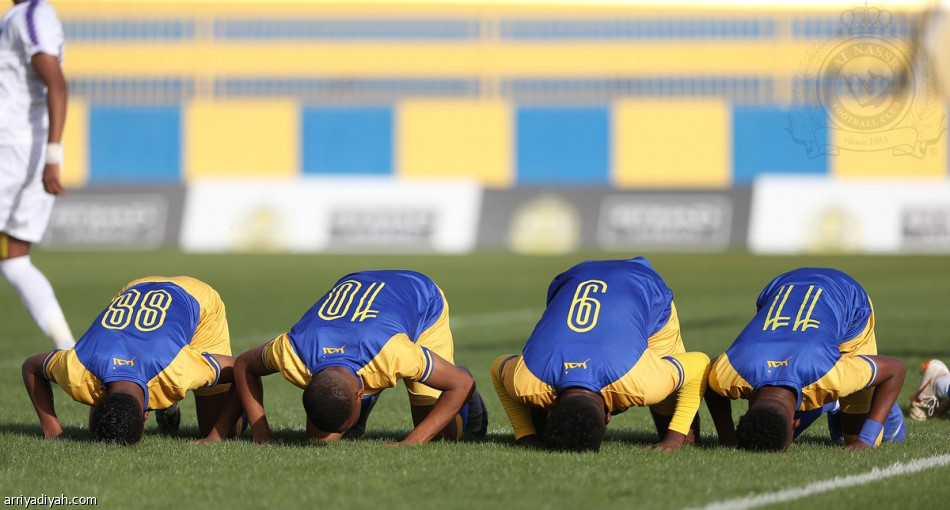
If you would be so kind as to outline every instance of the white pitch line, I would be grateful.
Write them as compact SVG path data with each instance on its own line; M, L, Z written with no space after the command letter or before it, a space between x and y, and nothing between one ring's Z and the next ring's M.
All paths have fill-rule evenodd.
M541 316L542 310L531 308L478 314L450 316L450 327L454 329L459 328L466 328L476 326L493 326L504 324L518 322L535 321Z
M704 510L727 510L746 509L790 501L826 492L848 487L863 485L892 477L905 475L950 464L950 453L938 456L914 460L906 463L898 462L886 468L875 468L866 473L834 478L809 484L802 487L783 490L775 492L744 497L710 504L700 508Z

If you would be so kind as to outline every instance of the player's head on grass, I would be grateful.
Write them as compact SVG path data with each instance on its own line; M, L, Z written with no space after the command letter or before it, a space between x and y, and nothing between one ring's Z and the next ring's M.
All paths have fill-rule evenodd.
M544 431L544 441L547 447L554 450L578 452L591 451L599 451L606 428L606 416L603 398L600 394L583 388L568 388L560 393L556 399L555 406L548 415Z
M321 431L328 433L341 433L346 431L359 419L360 409L360 404L363 394L359 379L345 367L331 367L320 371L315 374L303 392L302 401L308 418L315 427Z
M145 414L143 409L144 393L142 389L133 383L112 383L106 396L92 407L90 414L90 429L93 439L97 441L122 445L133 445L139 442L144 435Z
M794 425L793 420L795 407L797 403L797 394L790 388L778 386L766 386L758 390L755 400L751 402L748 411L740 418L736 431L736 444L738 448L753 451L785 451L793 440Z

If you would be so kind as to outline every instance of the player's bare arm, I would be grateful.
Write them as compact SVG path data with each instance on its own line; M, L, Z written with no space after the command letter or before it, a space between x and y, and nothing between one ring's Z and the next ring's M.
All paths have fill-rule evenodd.
M879 356L867 356L878 364L877 376L872 386L875 388L869 411L862 425L860 430L847 430L848 424L843 419L842 426L846 434L857 434L859 439L844 448L850 451L870 449L874 447L878 433L883 429L883 425L900 392L906 372L906 367L903 362L895 358Z
M22 376L26 389L39 419L44 436L49 439L55 439L63 436L63 431L55 411L51 384L43 373L43 362L53 351L49 351L27 358L22 365Z
M731 404L731 399L718 394L714 391L707 391L704 397L706 404L711 416L719 438L719 444L723 446L732 447L736 447L735 426L732 415Z
M68 94L66 81L56 56L44 53L37 53L31 59L31 64L37 74L47 87L47 103L49 115L49 123L48 140L49 144L54 144L55 149L48 149L47 158L47 163L44 169L43 182L46 192L55 195L66 194L60 180L61 148L60 144L65 123Z
M432 353L433 364L432 373L425 383L429 387L443 391L429 413L415 427L405 439L393 445L410 445L426 443L435 437L452 421L474 390L474 380L464 371L437 355Z
M235 422L239 419L242 411L241 404L234 384L234 365L236 361L235 357L219 354L211 354L220 366L221 370L217 384L232 384L228 391L213 395L196 395L196 412L198 420L200 434L205 439L201 442L215 442L230 436Z
M262 351L266 344L263 344L240 355L234 363L234 373L235 385L240 402L250 424L254 440L258 443L271 443L272 439L263 404L263 388L261 377L276 373L265 365L261 357Z

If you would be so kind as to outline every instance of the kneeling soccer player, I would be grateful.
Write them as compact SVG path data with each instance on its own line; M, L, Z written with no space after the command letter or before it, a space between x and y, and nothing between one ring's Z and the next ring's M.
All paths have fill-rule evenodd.
M142 439L148 411L171 408L191 390L195 391L197 416L201 435L209 434L220 416L229 418L221 422L233 425L241 413L236 391L231 390L234 360L231 356L229 331L224 306L217 292L205 283L190 277L148 277L131 282L118 294L71 349L46 352L28 358L23 365L24 383L40 421L44 435L48 438L59 438L63 432L54 408L51 383L56 383L76 401L90 405L90 429L94 440L133 445ZM219 434L228 435L227 428Z
M779 275L768 284L757 299L757 313L725 353L712 363L706 400L722 444L750 450L783 451L787 449L803 414L840 401L842 434L848 450L872 449L885 437L892 440L903 437L903 419L899 412L894 416L894 404L902 385L906 369L899 359L877 356L873 308L866 292L854 279L840 271L821 268L801 268ZM737 428L733 428L730 399L743 398L750 401L749 410L740 420ZM890 431L885 431L885 422L889 422Z
M264 410L261 377L278 372L290 382L304 390L303 403L307 417L308 438L330 441L343 437L356 438L363 434L368 414L381 390L395 386L398 380L403 379L409 393L414 428L400 444L420 444L435 439L457 439L465 433L482 438L487 430L487 413L470 374L464 369L454 365L454 345L449 326L449 308L441 290L427 277L414 271L384 270L358 272L345 276L325 295L311 307L290 331L239 356L235 367L237 388L256 442L271 443L271 434ZM205 440L214 441L220 439L214 432Z
M654 448L674 451L695 439L698 430L690 430L704 393L709 359L703 352L684 352L672 292L645 258L628 260L586 261L557 276L549 286L546 309L520 355L507 355L496 358L491 370L493 383L514 429L517 444L525 446L545 446L556 450L598 451L610 416L635 406L650 406L661 440Z

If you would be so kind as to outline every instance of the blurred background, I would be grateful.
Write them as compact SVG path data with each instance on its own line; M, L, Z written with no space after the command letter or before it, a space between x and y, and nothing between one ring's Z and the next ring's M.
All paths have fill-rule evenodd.
M566 254L583 248L622 252L751 250L756 253L950 253L950 193L946 115L950 99L950 34L946 3L927 1L886 2L794 1L781 2L515 1L370 1L272 0L113 1L51 0L63 21L66 39L64 68L70 87L63 173L70 194L59 200L41 250L148 250L177 247L189 252L466 253L477 249Z

